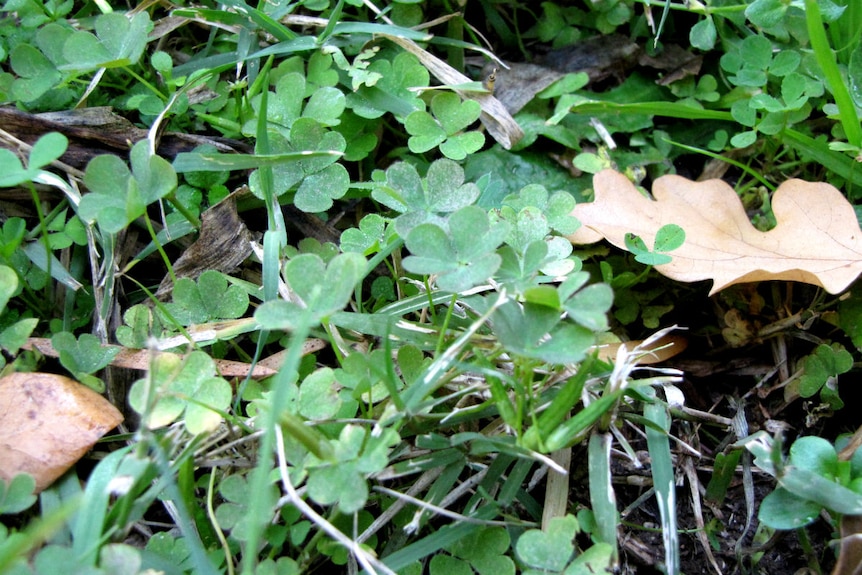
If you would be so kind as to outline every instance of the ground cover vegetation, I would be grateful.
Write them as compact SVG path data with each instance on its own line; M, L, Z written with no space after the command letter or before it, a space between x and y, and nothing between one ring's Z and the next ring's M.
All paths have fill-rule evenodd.
M856 573L861 553L862 457L853 379L862 346L862 298L855 287L862 192L862 4L851 0L600 0L534 3L503 0L331 0L114 4L65 0L4 0L0 14L0 400L0 572L121 574L478 573ZM59 388L70 389L87 409L50 403ZM697 275L672 266L697 260ZM32 467L13 468L21 453Z

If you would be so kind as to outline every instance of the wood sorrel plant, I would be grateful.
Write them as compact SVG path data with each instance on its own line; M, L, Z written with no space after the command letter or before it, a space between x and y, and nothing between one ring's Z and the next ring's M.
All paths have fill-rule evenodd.
M0 348L23 369L44 359L20 351L31 332L51 337L61 368L97 387L118 353L108 342L153 355L128 391L106 385L133 409L130 433L116 436L96 465L41 494L45 522L0 529L0 567L23 573L76 569L91 572L295 573L331 569L374 572L596 573L616 564L621 521L612 480L612 445L636 461L627 428L643 428L664 537L666 570L675 573L679 565L671 415L679 409L671 371L640 379L633 376L639 351L622 352L611 365L596 358L594 346L616 330L651 331L678 305L677 292L654 286L648 266L665 264L685 237L680 227L665 227L652 245L629 236L632 258L601 251L575 253L566 236L577 230L573 204L589 196L589 172L616 166L634 179L655 178L697 153L725 159L741 173L740 191L766 200L779 172L859 186L858 97L849 87L860 83L857 3L755 1L691 4L603 0L567 7L544 1L539 18L519 3L478 0L444 21L439 2L393 2L380 12L369 2L207 2L171 10L146 3L131 13L52 0L6 0L0 36L0 98L28 112L65 110L75 103L115 106L148 135L142 141L91 160L82 174L51 166L66 150L65 137L49 133L24 154L0 151L0 186L28 186L36 213L2 222ZM583 73L566 75L514 114L524 139L492 141L489 83L444 81L443 52L456 72L471 71L467 54L482 53L471 27L479 20L507 58L522 59L537 40L559 49L579 37L618 32L660 60L662 41L705 58L702 72L622 70L601 90ZM237 215L260 243L242 275L208 269L178 279L171 263L182 249L173 241L205 226L202 212L233 189ZM546 518L530 477L544 466L561 471L564 451L584 446L589 500L575 501L564 487L546 490L562 504ZM853 366L846 348L824 343L805 359L800 392L840 408L834 380ZM2 512L21 512L33 503L16 477L0 494ZM222 370L226 359L265 366L274 376L233 380ZM180 130L207 144L168 154L160 145ZM163 301L148 296L167 267L171 289ZM651 31L646 11L666 7L674 12ZM133 529L148 536L140 548L122 543ZM51 278L72 295L60 309ZM92 337L87 331L86 301L96 309ZM307 222L321 237L296 240ZM60 201L30 183L62 189ZM115 285L139 290L128 298Z

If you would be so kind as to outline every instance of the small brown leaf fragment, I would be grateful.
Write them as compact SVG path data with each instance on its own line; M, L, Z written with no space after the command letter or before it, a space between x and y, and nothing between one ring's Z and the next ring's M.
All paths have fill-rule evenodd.
M47 373L13 373L0 379L0 478L8 481L16 475L25 472L33 475L36 480L36 493L42 491L58 478L89 450L99 438L122 422L123 416L109 401L80 383L66 377Z
M651 345L645 352L643 356L638 359L637 363L643 365L649 365L663 363L685 350L687 348L688 342L686 338L676 335L666 335ZM642 343L642 340L635 340L626 342L598 345L598 357L604 361L608 361L613 362L617 355L618 351L621 346L625 346L630 353L633 350Z
M839 557L830 575L858 575L862 574L862 516L854 515L845 515L841 517L840 526L840 542Z
M593 84L611 77L616 77L622 80L626 72L636 64L642 52L641 47L624 36L614 34L605 36L597 36L581 40L569 46L551 51L538 60L541 64L562 73L586 72Z
M840 545L838 559L830 575L862 575L862 515L842 515L840 522ZM850 461L854 454L862 445L862 427L859 427L850 439L845 447L838 453L838 459L843 462Z
M145 349L132 349L123 347L110 363L111 366L144 371L148 371L151 367L153 360L162 355L182 355L165 351L156 351ZM229 378L236 377L246 377L250 374L252 378L259 379L275 375L277 368L272 368L260 362L251 369L251 364L234 360L214 359L218 372L221 376ZM53 346L49 338L30 338L22 348L35 350L49 357L59 357L59 353ZM107 344L105 348L114 348L121 347Z
M702 56L693 54L679 45L666 45L662 53L654 56L646 54L641 55L638 62L641 65L650 67L665 71L665 75L656 82L660 85L665 86L689 76L694 76L698 74L702 65Z
M820 286L833 295L846 289L862 271L862 234L853 208L839 190L826 183L811 183L793 178L781 184L774 194L772 204L777 226L763 233L752 226L737 195L729 185L719 180L694 182L678 176L664 176L656 180L652 190L653 200L640 193L624 174L605 169L594 177L595 202L577 205L571 214L583 224L569 239L576 244L594 243L604 238L618 248L625 249L625 234L637 234L650 246L654 245L656 233L663 225L676 224L685 230L686 238L682 247L669 253L673 259L670 263L656 266L657 271L674 280L689 282L710 279L714 281L711 294L738 283L772 280L798 281Z
M491 69L496 70L493 94L505 107L510 114L516 114L540 92L561 78L564 74L550 68L530 63L510 63L508 69L504 68L498 69L491 64L486 67L483 73Z

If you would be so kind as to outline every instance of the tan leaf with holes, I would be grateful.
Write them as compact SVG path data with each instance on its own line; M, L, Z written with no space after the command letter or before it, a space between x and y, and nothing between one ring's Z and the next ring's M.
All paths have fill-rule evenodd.
M594 177L595 202L576 205L572 214L582 222L581 228L569 238L575 244L595 243L603 238L625 250L625 234L632 233L640 236L649 247L653 246L657 231L664 225L675 224L685 229L686 239L682 247L669 253L673 262L656 266L659 272L675 280L689 282L710 279L714 281L711 294L737 283L771 280L791 280L821 286L831 293L839 293L848 287L862 271L862 234L853 208L838 189L826 183L812 183L791 179L781 184L772 197L772 207L777 223L775 228L763 233L752 226L737 195L732 188L721 180L694 182L678 176L662 176L654 182L651 199L642 194L624 175L612 170L604 170Z
M36 492L40 492L58 478L90 449L97 440L124 420L121 414L108 400L81 384L64 376L42 373L13 373L0 379L0 478L8 481L17 474L27 472L36 478Z

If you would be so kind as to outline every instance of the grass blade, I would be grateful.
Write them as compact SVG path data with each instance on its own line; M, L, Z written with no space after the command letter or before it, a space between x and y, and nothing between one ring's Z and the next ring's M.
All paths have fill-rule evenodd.
M611 480L610 460L612 440L612 433L594 433L590 438L588 448L588 457L590 500L597 527L597 536L599 540L612 546L614 550L614 563L618 558L617 535L619 520L616 504L616 499Z
M646 427L647 442L652 468L653 483L660 513L665 551L666 572L671 575L678 573L680 563L676 508L675 485L675 479L669 444L668 433L670 426L670 418L665 404L657 402L645 403L644 416L656 425Z

